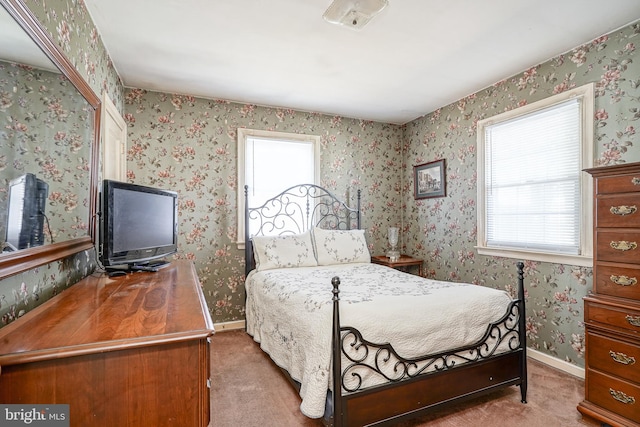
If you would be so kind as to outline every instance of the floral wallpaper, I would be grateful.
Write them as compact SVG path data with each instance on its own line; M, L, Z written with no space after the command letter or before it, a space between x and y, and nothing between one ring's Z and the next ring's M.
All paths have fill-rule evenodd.
M116 106L122 111L123 94L124 90L122 83L105 48L98 31L91 18L83 0L59 0L47 2L43 0L23 0L29 8L39 20L54 42L58 44L62 51L100 98L105 90Z
M0 281L0 327L4 326L68 288L90 274L95 270L95 262L92 251L83 251L57 262L47 264L31 270L23 272Z
M0 61L0 244L5 239L8 199L7 189L10 181L26 173L31 173L48 184L48 195L44 212L46 216L44 235L47 244L83 236L88 234L89 190L86 184L90 179L89 169L93 123L93 111L85 100L62 74L18 64Z
M514 265L517 260L480 256L476 254L476 188L477 184L476 125L478 121L590 82L596 82L595 124L596 166L640 161L638 127L640 123L640 63L636 47L640 41L640 24L634 24L622 30L599 38L542 64L534 66L520 74L501 81L488 88L435 111L406 125L404 140L406 149L403 168L403 202L406 206L403 222L405 251L425 258L428 276L514 290ZM592 287L592 269L560 264L525 261L526 266L528 346L577 365L584 366L583 298ZM414 165L438 159L446 159L447 198L414 200L412 192ZM553 147L549 147L549 155L553 155Z
M596 157L598 165L640 161L636 129L640 114L640 70L636 56L639 28L638 23L595 40L433 112L402 126L296 111L133 89L123 89L81 0L46 3L41 0L27 2L97 92L106 89L123 112L129 128L128 179L133 182L177 190L180 195L180 245L177 257L194 260L215 323L244 319L243 252L236 248L236 133L238 127L316 134L322 136L322 184L353 202L357 188L362 190L363 224L371 253L380 253L385 250L387 226L398 225L401 229L403 252L425 259L427 274L434 278L469 282L515 291L515 260L476 255L476 121L588 82L596 82ZM528 345L550 355L583 367L584 341L582 298L592 286L591 268L526 261ZM48 267L0 281L0 294L16 299L50 274L56 281L63 277L90 274L81 267L91 263L92 254L82 254L75 258L76 269ZM413 200L413 165L443 158L447 160L447 197L433 199ZM14 312L29 309L21 301Z
M402 200L400 188L403 128L399 126L283 109L263 107L134 89L126 90L124 118L128 125L128 178L131 182L174 190L179 193L179 257L194 260L214 322L244 320L244 251L237 248L237 129L241 127L253 129L321 135L321 183L337 196L356 204L357 191L361 190L362 219L371 253L383 251L388 226L399 223L402 215Z

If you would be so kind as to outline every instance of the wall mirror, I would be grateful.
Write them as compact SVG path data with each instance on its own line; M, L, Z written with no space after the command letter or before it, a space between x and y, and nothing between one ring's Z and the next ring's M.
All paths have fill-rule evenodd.
M0 279L63 258L92 247L94 239L97 192L99 109L99 99L28 9L22 0L0 0L0 112L0 275Z

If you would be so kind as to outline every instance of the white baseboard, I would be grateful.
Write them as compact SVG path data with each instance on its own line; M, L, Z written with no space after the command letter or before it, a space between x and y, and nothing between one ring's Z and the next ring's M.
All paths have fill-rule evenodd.
M576 365L570 363L533 349L527 347L527 355L533 359L545 364L549 365L555 368L577 377L584 379L585 377L585 369Z
M239 320L241 321L236 321L217 323L214 324L214 330L217 332L232 330L243 329L245 328L245 321L243 320Z

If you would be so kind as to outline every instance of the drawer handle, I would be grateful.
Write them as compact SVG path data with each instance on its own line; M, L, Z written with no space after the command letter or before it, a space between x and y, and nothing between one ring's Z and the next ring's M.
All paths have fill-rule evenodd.
M615 215L624 216L632 214L636 212L638 207L634 206L636 205L632 206L620 205L622 206L613 206L610 208L610 212Z
M628 315L625 317L629 324L640 327L640 316L634 316Z
M635 364L636 359L632 356L627 356L626 354L619 352L615 352L611 350L610 349L609 353L612 359L616 362L626 365L631 365Z
M610 245L613 249L623 251L634 250L638 247L636 242L624 241L612 241L611 240Z
M630 277L623 275L619 276L615 275L611 275L610 280L615 284L622 286L633 286L637 284L637 279L634 277Z
M633 185L640 185L640 178L636 177L633 177L631 181Z
M625 392L614 390L610 387L610 393L613 398L618 401L624 404L633 404L635 403L635 399L633 396L629 396L624 393Z

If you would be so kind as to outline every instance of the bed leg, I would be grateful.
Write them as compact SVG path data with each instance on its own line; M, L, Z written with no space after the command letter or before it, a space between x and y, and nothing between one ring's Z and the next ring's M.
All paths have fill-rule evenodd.
M520 385L521 395L521 403L527 403L526 399L527 395L527 383L528 379L527 374L527 360L526 327L526 311L524 285L524 263L520 261L517 264L518 290L518 297L520 301L519 328L519 338L522 351L522 356L520 370L520 375L521 381Z

